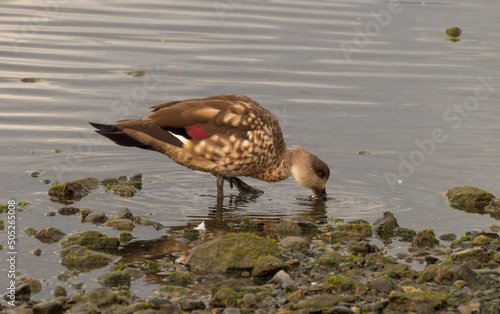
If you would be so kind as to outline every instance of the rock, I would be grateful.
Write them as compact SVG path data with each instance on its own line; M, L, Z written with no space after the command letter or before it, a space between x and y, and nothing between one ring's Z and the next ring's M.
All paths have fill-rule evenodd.
M189 299L184 299L180 301L180 303L182 310L186 312L190 312L196 310L204 310L205 308L205 303L201 300L196 300L188 298Z
M500 199L496 199L495 197L485 208L485 211L489 213L491 217L496 219L499 220L500 218Z
M79 214L81 210L79 208L75 207L70 207L66 206L58 209L58 213L61 215L75 215Z
M215 307L237 307L240 296L241 295L237 292L229 288L222 288L214 295L210 301L210 306Z
M67 240L62 242L61 244L63 248L75 245L85 246L86 248L93 249L108 249L106 250L118 249L120 245L120 240L116 237L110 237L98 231L86 231L82 232L77 232L70 236L69 236Z
M383 216L384 217L377 220L372 224L372 228L375 232L380 233L393 233L399 226L396 219L392 213L388 212L384 212Z
M457 278L463 280L470 286L474 285L479 284L479 280L476 274L471 268L464 264L460 265L457 265L454 269L454 274L455 278Z
M56 287L54 291L54 296L56 297L65 296L63 297L67 296L67 292L65 288L63 286L59 285L57 286Z
M406 312L429 313L434 313L438 310L441 310L446 303L447 294L446 295L432 291L423 291L419 289L416 289L410 292L397 292L389 296L389 303L386 309L398 312Z
M390 279L385 276L382 276L377 278L372 282L371 286L372 288L378 291L383 291L388 292L392 290L393 286L393 285Z
M473 243L474 246L481 246L490 244L493 240L484 235L479 235L474 238Z
M174 270L176 271L171 272L169 276L168 275L167 280L171 285L180 286L187 286L193 284L194 280L194 274L185 271L179 270Z
M273 231L277 234L283 236L299 236L302 234L302 230L298 224L294 222L288 220L284 220L273 227Z
M466 305L460 305L457 309L460 314L471 314L473 312L471 308Z
M436 238L433 230L431 229L426 229L418 232L414 239L413 238L412 246L415 247L426 249L432 248L438 245L439 245L439 241Z
M85 296L85 301L89 302L99 307L107 306L116 302L118 298L117 297L112 291L106 288L98 288L88 292Z
M37 304L33 306L33 313L36 314L57 314L62 313L62 303L61 303L57 301L50 300L48 301L44 301Z
M287 301L290 303L296 303L304 298L304 294L303 290L299 289L298 289L287 297Z
M356 282L352 278L341 275L335 275L328 278L328 280L324 283L324 287L325 291L329 292L344 293L356 293L358 289L357 290Z
M295 305L299 309L321 309L330 308L338 304L339 302L339 298L337 295L327 294L321 294L313 297L309 299L305 299L300 301Z
M484 214L485 212L484 208L496 197L492 194L474 187L466 186L461 186L450 189L446 194L451 207L468 212Z
M252 276L261 278L270 277L274 276L277 272L285 268L285 263L280 259L274 256L264 256L256 262L252 272Z
M449 283L453 282L454 278L455 278L452 270L448 266L439 264L432 264L427 266L421 274L418 282L424 282L433 281L437 283Z
M99 268L103 267L107 265L114 260L113 256L108 254L97 252L83 248L83 247L78 245L74 245L61 250L62 265L67 267L71 269L76 268L76 269L87 270Z
M79 179L72 181L66 182L62 184L56 184L51 187L48 192L49 196L54 200L64 204L72 203L74 201L79 200L87 195L100 186L100 182L98 179L89 177L83 179Z
M280 256L278 243L273 240L246 233L230 233L205 243L193 249L193 251L186 261L186 264L190 266L195 270L204 272L208 271L212 273L233 270L245 270L252 269L259 258L265 256L273 256L278 257Z
M93 212L86 216L85 220L96 224L104 223L106 221L106 217L104 213L101 211L100 211L97 213Z
M356 240L353 240L346 245L346 248L350 250L353 255L364 254L373 253L378 251L378 248L375 244L371 244L367 241L361 241L357 242Z
M478 247L477 248L473 248L454 253L451 254L451 258L456 262L465 262L469 261L474 260L478 261L480 263L488 263L490 259L484 248Z
M126 219L114 219L116 220L107 221L104 226L111 227L114 229L121 231L129 231L133 230L134 226L132 220Z
M50 227L39 231L35 234L35 238L44 243L48 244L55 243L62 239L66 234L57 228Z
M95 304L88 302L84 302L86 303L81 303L73 305L68 313L73 314L100 314L101 310Z
M280 241L281 246L285 248L289 248L293 250L301 251L303 249L309 249L309 242L305 239L301 237L295 236L290 236L286 237Z
M42 288L43 288L41 283L40 280L30 277L23 276L19 278L19 285L26 284L28 284L29 285L31 294L36 294L40 292L41 292Z
M134 220L134 216L127 207L121 207L110 219L110 220L125 219L132 220L132 221Z
M328 251L330 252L326 252L321 255L316 259L315 263L319 265L333 267L337 267L342 260L342 256L340 253L336 252Z
M449 242L456 240L457 236L456 234L452 233L447 233L445 234L444 234L438 237L440 238L438 239Z
M329 309L328 314L353 314L354 312L354 311L347 307L342 305L338 305Z
M144 215L137 215L134 220L135 224L140 225L153 225L157 222L148 216Z
M269 283L272 283L279 284L283 289L289 286L295 287L295 283L293 280L284 270L280 270L275 274L271 280L269 280Z
M131 274L124 270L119 270L117 271L113 271L107 272L99 277L97 279L99 283L105 287L118 287L120 286L126 288L130 287L131 281Z
M414 237L416 236L416 232L414 230L406 228L402 228L400 227L395 230L395 235L399 237L403 241L408 242L412 242Z
M16 286L15 291L16 301L29 301L31 297L31 289L29 283L21 283L17 285ZM6 294L4 297L5 299L10 301Z

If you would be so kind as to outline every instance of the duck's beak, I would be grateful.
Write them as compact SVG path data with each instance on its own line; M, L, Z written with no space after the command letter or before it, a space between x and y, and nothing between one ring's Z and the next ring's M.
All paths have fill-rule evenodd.
M326 187L320 190L313 190L314 195L318 198L324 201L328 200L327 199Z

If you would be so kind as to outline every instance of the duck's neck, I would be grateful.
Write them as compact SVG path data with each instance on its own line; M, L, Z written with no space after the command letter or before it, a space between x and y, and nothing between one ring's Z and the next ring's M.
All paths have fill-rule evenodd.
M292 172L293 161L295 153L295 149L290 148L286 148L279 159L278 159L267 168L259 173L253 177L257 179L269 182L275 182L284 180L288 178Z

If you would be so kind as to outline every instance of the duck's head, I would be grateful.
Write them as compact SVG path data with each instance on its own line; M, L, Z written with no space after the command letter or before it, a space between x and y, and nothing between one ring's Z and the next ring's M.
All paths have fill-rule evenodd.
M299 146L294 146L291 172L296 181L305 187L311 189L316 197L322 200L327 200L326 187L326 183L330 175L330 171L328 165L311 153Z

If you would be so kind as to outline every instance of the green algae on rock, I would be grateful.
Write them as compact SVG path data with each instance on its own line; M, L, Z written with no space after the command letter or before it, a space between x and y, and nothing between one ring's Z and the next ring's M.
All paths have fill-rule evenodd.
M468 212L473 213L486 214L485 207L490 204L491 201L495 199L494 195L488 192L474 187L468 186L460 186L449 189L446 195L451 207Z
M462 30L460 28L456 27L451 27L445 31L448 36L452 38L456 38L460 36L462 34Z
M280 252L278 243L274 240L247 233L230 233L221 237L196 247L186 261L186 264L191 266L194 269L203 272L209 271L214 272L245 270L253 269L258 259L264 256L271 256L280 257Z
M114 256L109 254L103 253L98 252L87 249L79 245L73 245L62 250L61 252L62 262L61 260L62 265L70 269L77 269L86 271L103 267L107 265L114 260Z
M48 193L52 200L61 203L66 204L70 204L74 201L79 200L87 195L99 187L100 181L95 178L89 177L87 178L79 179L67 182L60 184L55 184L49 189Z
M416 236L414 238L412 244L413 247L416 247L426 249L434 247L438 245L439 245L439 241L436 237L434 231L431 229L426 229L418 232Z
M120 245L120 239L117 237L110 237L98 231L85 231L83 232L77 232L61 243L62 247L65 248L76 244L77 245L85 246L86 248L93 249L112 250L117 249Z

